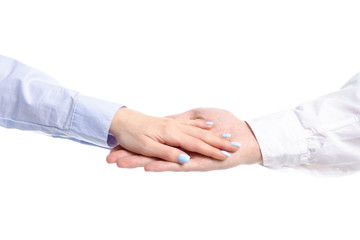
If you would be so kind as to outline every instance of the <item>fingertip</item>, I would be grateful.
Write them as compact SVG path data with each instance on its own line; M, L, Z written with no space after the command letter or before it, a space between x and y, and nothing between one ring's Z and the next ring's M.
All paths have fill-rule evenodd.
M145 172L153 172L147 168L145 165L144 168L143 168Z
M241 147L241 143L232 141L228 141L227 144L220 148L223 150L230 152L234 152L238 151Z
M184 153L181 153L179 154L177 159L179 163L185 164L189 162L190 158L190 156Z
M205 121L204 123L204 127L202 128L207 129L208 129L208 130L212 128L213 128L214 124L214 122L210 121Z
M153 141L152 141L148 149L152 149L147 152L148 156L157 158L170 162L180 163L185 164L189 162L190 156L176 147L175 147L161 143Z
M231 134L229 133L223 133L222 136L224 138L230 138L231 136Z
M236 147L239 148L241 147L241 143L237 142L232 142L234 141L230 142L231 145Z
M116 158L112 156L114 155L111 153L106 157L106 160L108 164L112 164L116 162Z
M230 157L230 153L224 150L219 151L222 153L220 154L224 154L222 155L226 156L226 158Z
M117 167L120 168L129 168L129 167L126 161L118 160L120 161L116 161Z
M218 150L215 156L214 154L212 157L213 158L220 161L224 161L231 155L226 151L222 150Z

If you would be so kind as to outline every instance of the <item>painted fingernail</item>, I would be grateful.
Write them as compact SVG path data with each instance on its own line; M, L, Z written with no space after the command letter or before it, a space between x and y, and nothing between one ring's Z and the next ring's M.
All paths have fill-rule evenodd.
M210 121L206 121L208 122L205 122L205 124L209 125L213 125L214 123Z
M241 144L237 142L231 142L232 145L236 147L241 147Z
M179 154L178 158L178 162L183 163L188 163L190 158L190 156L186 154Z
M228 133L224 133L223 135L222 133L222 137L226 138L230 138L231 136L232 135Z
M228 157L230 156L230 153L226 152L228 151L221 150L220 152L224 155Z

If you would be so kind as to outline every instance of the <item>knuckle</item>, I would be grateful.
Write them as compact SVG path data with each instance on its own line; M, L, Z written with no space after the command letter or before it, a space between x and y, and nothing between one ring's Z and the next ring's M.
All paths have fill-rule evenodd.
M161 135L166 138L172 138L177 131L177 127L176 126L175 121L174 121L170 119L166 119L166 120L161 122L159 126Z

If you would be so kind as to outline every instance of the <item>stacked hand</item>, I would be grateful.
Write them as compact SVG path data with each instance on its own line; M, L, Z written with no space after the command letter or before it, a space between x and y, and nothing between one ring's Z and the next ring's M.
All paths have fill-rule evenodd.
M202 128L196 130L202 130L200 134L205 134L208 140L210 136L205 133L212 132L211 136L217 139L205 142L209 143L233 153L225 161L218 161L215 159L224 159L216 148L210 146L211 152L203 148L184 142L180 143L182 139L178 138L178 144L169 144L178 146L190 151L186 153L192 158L187 164L181 164L162 160L154 153L152 157L144 156L138 150L139 155L122 145L115 147L110 153L107 158L108 163L117 163L118 167L125 168L130 168L143 167L147 171L204 171L229 168L242 164L248 164L261 163L262 161L260 150L257 141L248 125L234 116L233 114L225 110L210 108L201 108L191 110L187 112L169 117L169 120L173 120L178 124L183 124L195 128L194 126ZM220 136L225 133L231 133L231 136L228 135L226 139L220 139L216 136ZM214 126L205 124L207 120L214 122ZM230 143L235 145L242 144L239 150ZM126 135L122 141L126 142ZM169 142L162 142L168 145ZM226 143L220 140L226 141Z
M121 108L115 116L110 127L110 131L116 138L119 145L123 149L149 157L154 157L172 162L187 163L191 159L189 155L179 148L211 157L218 160L223 160L227 159L231 152L237 151L239 147L239 143L232 142L218 134L209 131L213 126L213 122L197 119L179 119L151 117L127 108Z

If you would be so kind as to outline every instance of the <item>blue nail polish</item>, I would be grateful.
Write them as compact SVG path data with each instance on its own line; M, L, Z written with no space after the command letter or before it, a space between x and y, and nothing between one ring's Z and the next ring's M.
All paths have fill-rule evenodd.
M224 133L223 135L222 133L222 137L226 138L230 138L231 136L232 135L228 133Z
M241 144L237 142L231 142L232 145L236 147L241 147Z
M188 163L190 158L190 156L186 154L179 154L178 158L178 162L183 163Z
M222 150L220 152L224 155L228 157L231 155L226 151Z
M214 123L210 121L204 123L208 125L213 125Z

